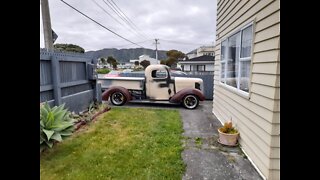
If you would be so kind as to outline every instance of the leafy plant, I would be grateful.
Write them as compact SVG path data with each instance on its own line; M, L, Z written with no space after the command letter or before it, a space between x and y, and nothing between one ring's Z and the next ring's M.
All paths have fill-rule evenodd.
M71 113L66 109L64 109L64 104L51 108L47 102L44 103L44 104L40 106L40 152L45 148L47 147L52 148L53 145L55 141L62 142L63 138L71 135L74 129L74 120L70 116Z
M225 122L223 127L220 127L219 130L224 133L230 134L234 134L238 133L238 131L235 127L234 128L232 123L231 121L229 122Z
M110 71L110 69L104 68L100 69L98 69L95 71L99 74L108 74Z

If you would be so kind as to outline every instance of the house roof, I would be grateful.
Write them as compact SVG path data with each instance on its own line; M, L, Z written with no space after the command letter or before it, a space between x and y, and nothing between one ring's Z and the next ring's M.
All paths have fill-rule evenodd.
M191 54L196 54L197 53L197 49L195 49L191 51L186 54L186 55Z
M213 56L204 55L202 56L197 57L182 61L183 62L188 62L192 61L196 62L201 61L214 61L215 57Z

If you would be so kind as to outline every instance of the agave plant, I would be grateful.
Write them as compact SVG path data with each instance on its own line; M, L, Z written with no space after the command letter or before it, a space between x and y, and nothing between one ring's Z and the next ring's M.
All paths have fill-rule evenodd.
M49 106L47 102L40 106L40 152L45 148L47 147L52 148L54 141L62 142L63 138L71 135L74 129L74 119L70 118L70 114L71 114L67 109L63 109L65 104L63 104L59 106L55 106L52 108Z

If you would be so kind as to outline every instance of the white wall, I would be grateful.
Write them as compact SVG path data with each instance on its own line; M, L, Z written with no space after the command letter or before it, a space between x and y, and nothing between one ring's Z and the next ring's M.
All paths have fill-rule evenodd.
M149 57L151 56L146 55L142 55L138 57L140 58L139 59L129 60L132 64L133 63L136 61L139 61L139 63L144 60L150 61L150 64L153 64L151 65L156 64L160 64L160 63L159 59L158 62L156 59Z
M206 71L214 71L214 64L207 64L205 68L206 68Z

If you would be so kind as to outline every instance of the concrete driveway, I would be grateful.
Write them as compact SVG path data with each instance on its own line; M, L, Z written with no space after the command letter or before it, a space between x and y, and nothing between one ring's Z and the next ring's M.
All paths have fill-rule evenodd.
M181 106L176 105L146 104L128 103L125 107L141 107L150 108L173 109L179 109L182 118L184 131L183 135L184 137L183 141L184 149L182 153L182 157L187 166L186 171L182 179L186 180L258 180L263 179L256 170L239 147L227 147L222 145L217 142L218 135L217 128L221 126L221 124L213 114L212 111L212 101L202 101L196 110L189 110L185 109Z
M184 180L250 180L257 180L262 179L261 177L250 162L243 153L239 147L227 147L222 145L217 142L218 137L218 133L217 129L222 125L212 113L212 101L205 101L195 110L191 110L181 109L180 111L182 118L184 131L183 135L185 138L184 143L185 149L182 154L184 161L187 165L186 173L183 177Z

